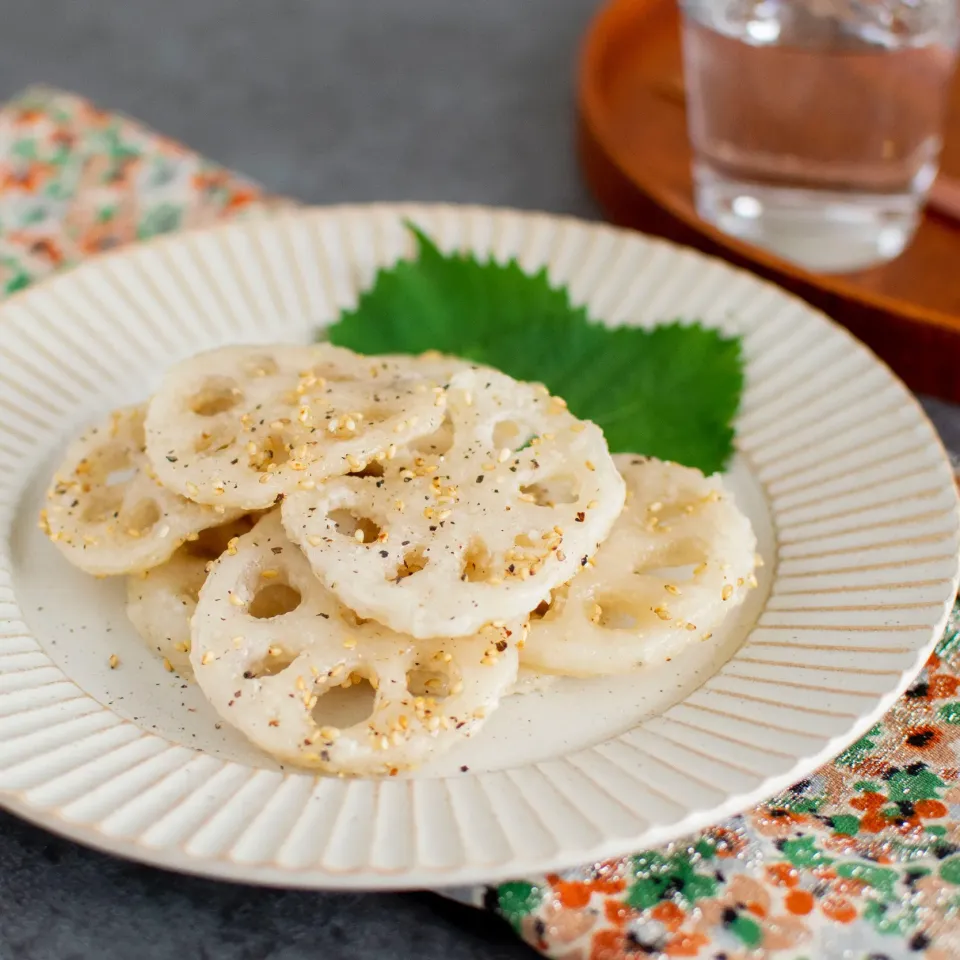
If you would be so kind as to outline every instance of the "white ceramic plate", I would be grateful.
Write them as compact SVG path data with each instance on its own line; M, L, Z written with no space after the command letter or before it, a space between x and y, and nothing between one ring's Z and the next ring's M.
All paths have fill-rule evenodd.
M15 297L0 307L0 802L49 829L118 854L167 867L237 880L312 887L400 888L484 881L615 855L662 842L732 814L802 777L862 733L890 705L931 651L956 589L958 565L957 503L950 470L936 434L909 393L863 346L800 301L723 263L637 234L556 217L472 208L371 206L306 211L170 238L105 257ZM377 270L411 249L401 217L410 216L448 248L461 247L548 271L605 322L649 324L676 317L697 318L744 336L749 375L730 484L754 523L765 562L760 587L714 640L658 670L610 680L574 681L505 703L478 738L414 775L381 781L327 779L280 769L217 719L194 686L185 686L146 651L124 617L122 581L96 581L70 568L36 528L36 516L50 471L74 431L116 405L144 398L170 362L228 342L304 341L355 299Z

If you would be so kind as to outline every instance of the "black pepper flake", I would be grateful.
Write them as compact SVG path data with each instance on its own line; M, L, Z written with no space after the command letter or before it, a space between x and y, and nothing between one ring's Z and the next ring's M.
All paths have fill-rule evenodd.
M589 558L585 556L581 559L580 564L583 567L587 565Z
M463 765L460 767L460 771L466 773L464 772L468 772L469 768L467 765Z
M478 484L480 484L484 481L484 476L481 474L476 477L476 481L474 481Z
M166 458L167 461L172 463L176 463L178 460L177 456L167 455Z
M508 645L506 640L500 640L495 645L498 652L502 652L505 651Z
M381 557L385 558L389 555L387 550L383 550L379 551Z
M275 547L271 548L271 553L275 555L280 555L282 552L283 548L281 547Z
M581 511L576 514L576 522L584 522L585 518L585 512Z

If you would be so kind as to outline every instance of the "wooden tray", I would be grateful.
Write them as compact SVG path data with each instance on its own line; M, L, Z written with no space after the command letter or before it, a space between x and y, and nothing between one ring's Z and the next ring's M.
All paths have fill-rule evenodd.
M579 150L585 177L608 216L615 222L658 234L720 256L784 286L825 311L871 347L915 390L960 402L960 225L928 210L914 242L897 260L878 268L840 276L812 274L762 250L727 236L698 218L693 207L689 148L684 107L678 12L674 0L613 0L596 17L586 38L579 73ZM958 74L947 128L942 170L951 177L960 177L960 78Z

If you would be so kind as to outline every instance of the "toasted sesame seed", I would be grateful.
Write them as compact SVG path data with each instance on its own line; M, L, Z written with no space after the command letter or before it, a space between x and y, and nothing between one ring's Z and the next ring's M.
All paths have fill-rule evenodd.
M202 654L201 660L201 664L206 665L210 664L215 659L214 655L212 651L207 651Z
M226 551L228 555L236 555L237 551L237 546L239 542L239 537L236 536L228 540L227 544Z
M734 589L731 584L726 584L723 588L721 594L723 602L727 600L733 595Z
M701 640L705 641L711 639L712 635L712 632L708 632L703 635L702 634Z
M751 574L749 578L747 579L747 583L748 587L752 588L756 588L759 584L755 575Z
M194 497L199 493L199 489L196 484L190 482L185 483L185 488L189 496Z
M699 564L693 569L693 575L698 576L703 573L707 569L708 565L707 561L704 561Z
M659 512L662 508L663 504L659 501L654 501L648 505L647 510L651 513L655 513Z
M242 607L245 605L244 602L237 594L230 592L228 595L229 602L234 606L238 607Z
M354 533L354 538L357 542L362 543L364 542L364 532L361 528L357 528Z
M696 631L697 628L695 624L687 622L685 626L685 629L689 631Z
M357 642L356 638L349 637L343 640L343 647L348 649L352 649L357 646Z
M163 658L163 664L164 668L167 672L174 673L174 668L172 664L167 657Z
M278 645L270 645L267 651L269 656L275 657L280 656L283 652L282 648Z
M244 637L240 635L233 637L232 643L234 647L238 649L241 647L244 641Z
M119 657L115 654L111 654L108 661L110 669L116 669L120 662Z
M310 535L306 538L309 545L315 547L319 547L324 541L324 537L317 535Z
M306 490L310 490L316 488L316 481L312 479L307 478L298 481L298 488Z
M668 621L672 619L672 617L668 609L662 606L653 607L653 611L661 620Z
M585 463L586 468L591 471L591 472L596 470L595 466L592 461L588 460Z
M260 577L264 579L273 579L279 577L279 571L275 569L266 569L260 572Z
M579 433L586 429L586 424L580 421L578 421L571 426L571 432Z
M682 594L679 588L672 584L665 584L664 589L669 593L675 596Z
M502 448L499 452L497 458L498 462L502 463L506 462L509 458L511 454L511 450L508 448Z

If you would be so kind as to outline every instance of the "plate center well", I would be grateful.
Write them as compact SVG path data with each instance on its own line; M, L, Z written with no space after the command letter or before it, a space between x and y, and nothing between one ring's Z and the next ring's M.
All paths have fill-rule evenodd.
M271 769L279 766L225 723L206 702L197 686L165 671L160 660L139 638L125 616L125 578L98 580L70 566L37 527L36 520L53 463L52 459L35 476L20 504L13 539L17 596L29 628L51 660L87 693L121 717L166 738L228 760ZM708 680L738 650L762 608L773 570L775 541L765 495L743 458L736 459L726 481L753 524L766 565L757 572L760 584L709 641L693 646L671 662L623 677L588 680L565 679L545 691L512 697L503 703L477 737L462 744L410 776L431 777L458 773L463 765L476 772L541 761L579 750L628 730L647 717L662 713ZM109 667L111 654L120 658L116 670Z

